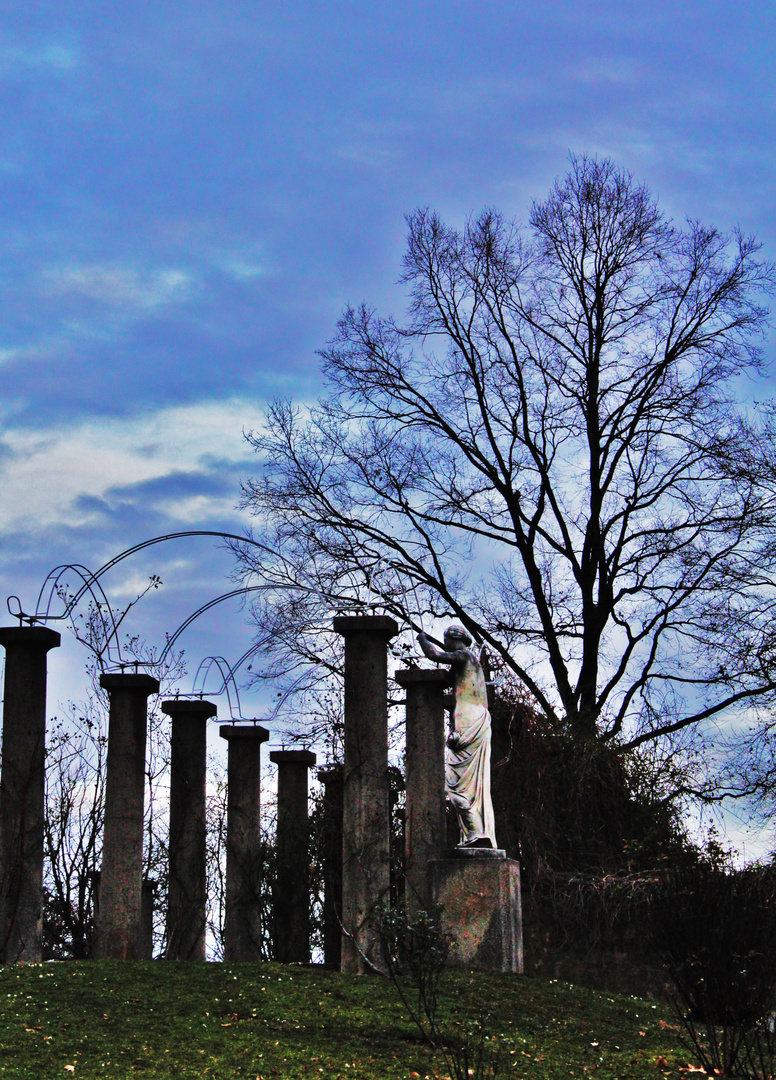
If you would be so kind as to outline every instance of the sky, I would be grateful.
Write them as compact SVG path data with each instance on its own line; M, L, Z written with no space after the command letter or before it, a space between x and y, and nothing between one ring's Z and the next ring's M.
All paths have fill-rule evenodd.
M239 508L240 483L258 468L243 431L260 428L264 409L276 395L310 403L322 390L318 356L346 303L365 301L400 316L407 298L398 284L408 212L428 204L454 225L488 204L521 221L567 166L569 151L608 155L650 187L669 216L758 233L767 258L776 259L776 72L776 7L771 3L579 1L522 5L510 0L429 0L423 3L197 0L0 2L0 222L4 241L0 280L0 603L13 594L29 612L50 569L72 561L94 569L127 547L156 535L189 529L243 530L249 522ZM122 563L102 582L112 602L127 603L154 573L165 585L131 611L127 627L158 648L194 608L230 589L231 556L211 540L199 538L160 545ZM182 639L192 677L201 659L214 653L236 661L251 640L245 613L232 601L203 616ZM84 648L68 637L50 660L49 707L85 692ZM267 702L245 690L243 715L266 716Z

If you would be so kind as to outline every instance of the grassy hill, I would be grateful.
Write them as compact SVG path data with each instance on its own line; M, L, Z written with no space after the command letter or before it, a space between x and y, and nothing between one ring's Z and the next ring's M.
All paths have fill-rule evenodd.
M374 976L352 977L322 970L267 964L196 964L86 961L0 968L0 1078L207 1077L211 1080L298 1078L365 1080L447 1076L442 1056L433 1054L405 1014L389 981ZM673 1074L691 1061L679 1044L675 1020L666 1006L635 998L613 997L592 990L526 977L452 972L444 976L440 1014L451 1023L488 1017L489 1048L501 1047L499 1075L532 1078L626 1077L630 1080Z

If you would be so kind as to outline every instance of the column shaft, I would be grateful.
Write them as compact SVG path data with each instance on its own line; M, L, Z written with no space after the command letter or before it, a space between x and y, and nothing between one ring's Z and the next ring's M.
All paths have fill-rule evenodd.
M206 956L206 768L207 720L217 714L217 707L209 701L173 699L162 703L162 711L171 716L170 815L169 842L169 872L166 958L178 960L204 960Z
M262 857L261 830L261 774L260 747L269 737L269 730L257 725L221 725L220 736L228 740L227 854L224 941L224 959L231 961L254 961L262 959L261 914Z
M385 616L335 617L333 628L345 638L344 739L343 848L343 925L346 935L343 940L341 970L357 974L382 966L379 943L373 922L377 907L388 900L390 885L390 844L387 742L387 643L399 631L395 620Z
M316 754L306 750L272 751L269 759L278 765L277 843L277 868L273 894L273 935L274 959L284 963L310 963L310 917L308 769L316 763Z
M45 748L47 651L60 645L60 634L42 626L0 627L0 643L6 650L2 741L2 772L0 776L0 963L40 962L42 941L42 893L45 797Z
M431 903L431 884L429 874L429 861L443 857L446 847L444 693L449 684L449 673L445 671L418 669L396 670L395 679L406 691L406 787L404 864L408 908L428 908Z
M101 884L100 889L100 911L94 953L97 958L124 959L139 959L143 954L141 912L142 903L144 776L147 729L147 697L159 689L158 680L145 674L104 674L99 681L108 692L110 701Z

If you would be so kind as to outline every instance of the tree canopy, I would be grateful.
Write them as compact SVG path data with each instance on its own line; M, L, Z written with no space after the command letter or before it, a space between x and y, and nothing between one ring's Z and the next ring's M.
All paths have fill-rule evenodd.
M336 611L381 610L415 626L449 616L464 624L521 681L548 722L577 737L614 739L630 747L737 709L771 704L776 688L774 644L773 439L748 398L763 366L762 346L775 270L759 258L757 240L690 221L681 226L666 219L647 189L609 160L580 155L521 227L489 208L453 229L428 208L412 212L402 278L411 298L404 322L381 316L366 305L346 308L334 338L321 353L330 392L311 408L277 400L251 440L262 459L261 475L244 485L244 500L275 560L240 549L241 570L266 588L255 619L275 637L276 654L322 660L317 637Z

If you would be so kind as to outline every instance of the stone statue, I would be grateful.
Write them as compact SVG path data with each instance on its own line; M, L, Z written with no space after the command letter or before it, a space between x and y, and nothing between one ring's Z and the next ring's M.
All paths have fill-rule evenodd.
M491 796L491 728L486 683L479 655L471 648L472 638L462 626L452 624L444 633L444 651L435 647L421 631L417 640L422 650L429 659L450 665L454 684L454 705L450 734L447 740L446 769L446 787L448 798L458 814L462 837L460 847L496 847L494 819Z

